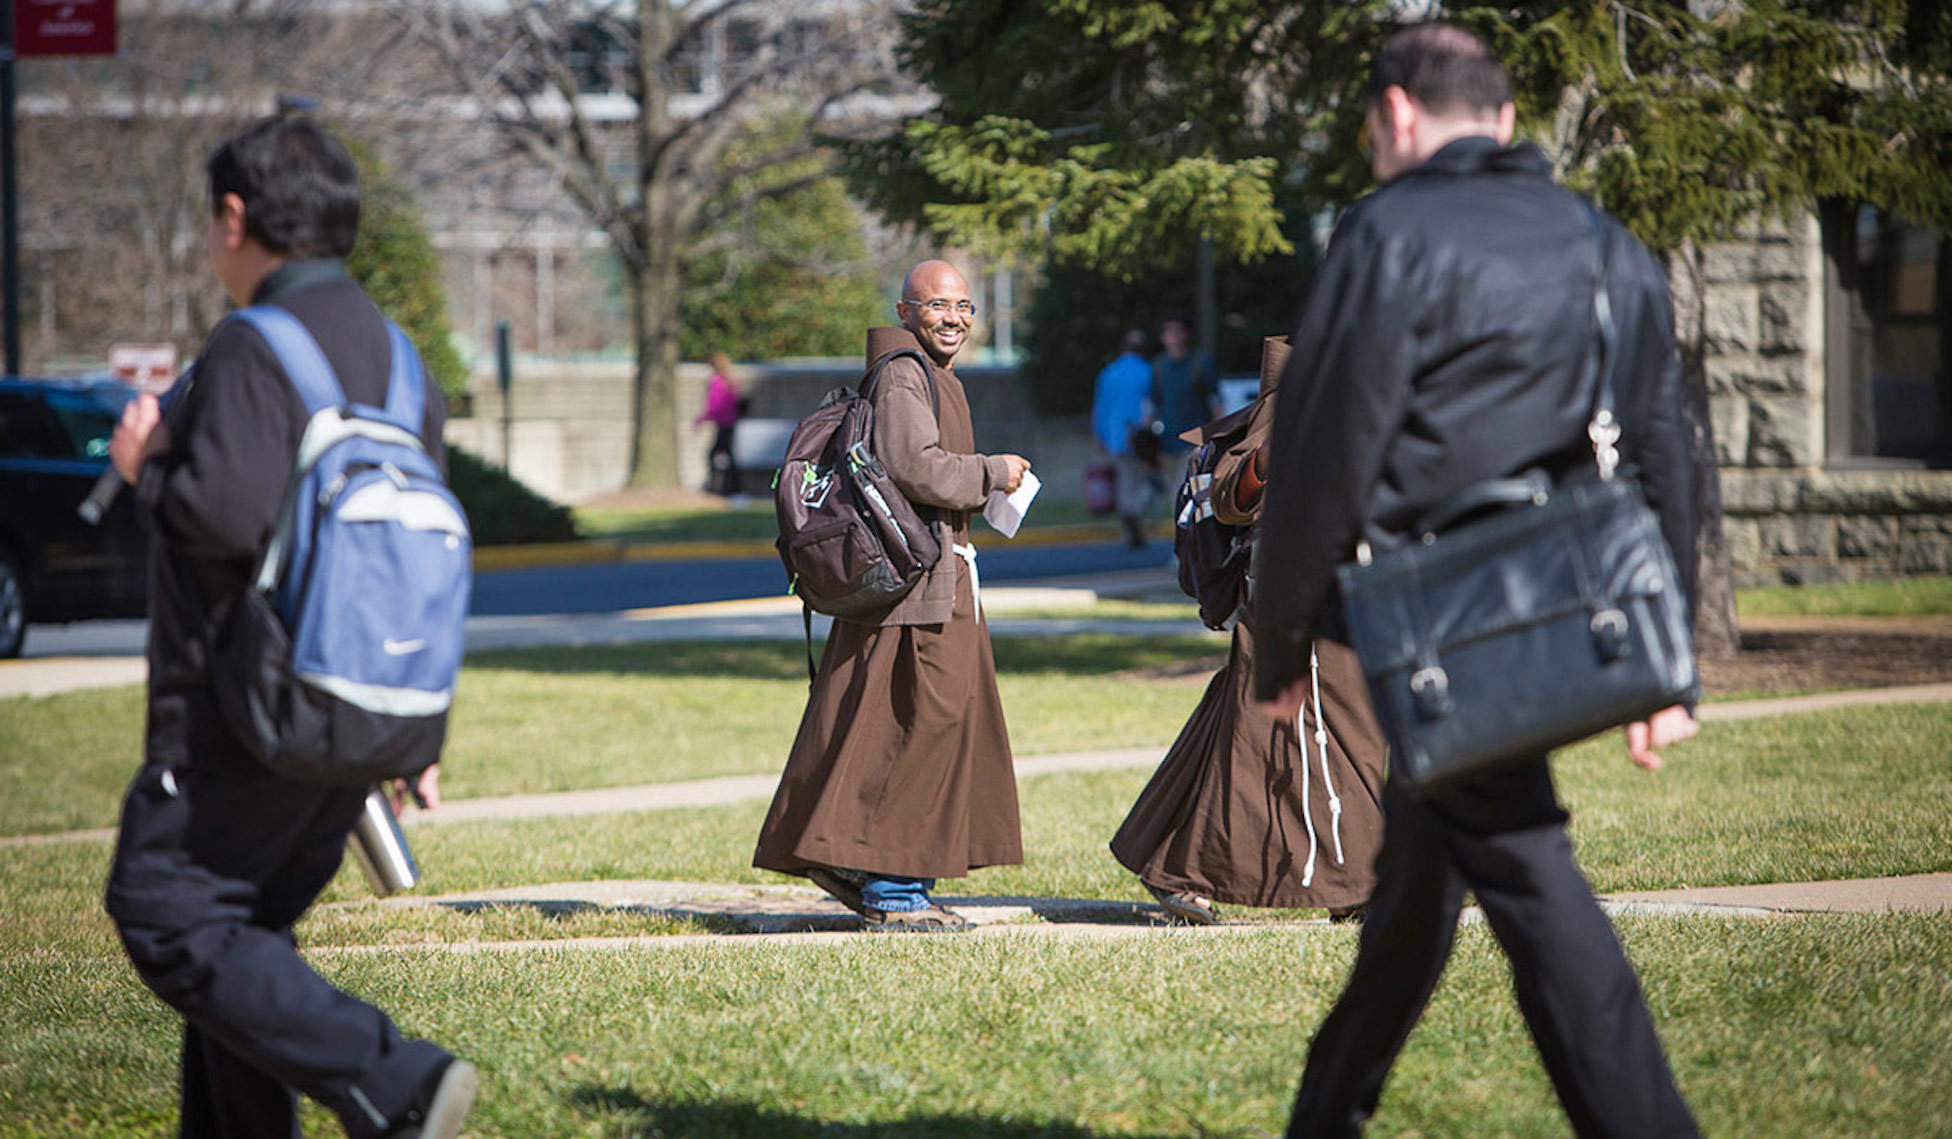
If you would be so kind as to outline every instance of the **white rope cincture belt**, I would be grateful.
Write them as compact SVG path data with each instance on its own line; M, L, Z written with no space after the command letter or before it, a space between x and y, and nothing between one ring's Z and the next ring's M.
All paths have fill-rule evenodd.
M982 613L980 594L980 577L977 567L977 551L972 544L954 544L951 549L967 563L970 572L972 592L976 616L980 618Z
M1324 785L1329 797L1332 836L1335 842L1335 860L1338 866L1345 864L1340 828L1340 820L1343 808L1341 798L1333 786L1326 747L1327 735L1319 681L1319 661L1314 647L1311 642L1311 671L1316 717L1316 727L1315 738L1321 762Z
M1311 643L1311 679L1315 709L1316 727L1313 736L1321 761L1322 774L1329 801L1332 835L1335 846L1334 860L1338 866L1345 864L1340 829L1342 806L1341 800L1332 783L1326 746L1327 738L1320 693L1318 656ZM1312 885L1319 843L1310 808L1308 754L1308 734L1305 723L1306 703L1304 698L1302 711L1298 712L1295 726L1301 753L1301 778L1302 812L1309 842L1309 848L1302 879L1304 888Z

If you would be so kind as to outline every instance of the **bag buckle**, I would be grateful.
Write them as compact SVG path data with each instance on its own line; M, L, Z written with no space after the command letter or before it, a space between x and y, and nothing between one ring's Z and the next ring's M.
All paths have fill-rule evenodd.
M1432 720L1442 719L1455 710L1455 705L1449 694L1447 673L1441 666L1432 666L1419 669L1410 676L1409 683L1410 690L1419 712L1425 719Z
M1588 623L1602 660L1610 663L1631 655L1631 643L1628 638L1629 622L1623 611L1616 607L1596 612Z

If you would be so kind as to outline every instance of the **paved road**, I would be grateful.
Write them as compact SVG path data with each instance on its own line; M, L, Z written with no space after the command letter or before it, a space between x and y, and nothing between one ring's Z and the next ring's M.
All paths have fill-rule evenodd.
M483 572L476 577L471 614L481 616L614 613L644 608L783 595L786 585L785 573L776 557L670 561L625 561ZM978 569L984 583L1070 577L1163 567L1171 552L1162 541L1136 552L1116 543L1012 547L1007 541L993 537L979 545Z

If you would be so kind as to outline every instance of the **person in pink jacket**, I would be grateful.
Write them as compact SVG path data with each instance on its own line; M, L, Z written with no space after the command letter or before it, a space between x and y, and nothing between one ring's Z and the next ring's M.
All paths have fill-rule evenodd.
M698 426L710 421L716 428L708 459L710 472L706 487L708 492L729 496L741 494L740 474L733 453L733 435L742 413L744 401L730 375L732 364L722 352L715 352L708 358L712 371L708 384L705 407L692 424Z

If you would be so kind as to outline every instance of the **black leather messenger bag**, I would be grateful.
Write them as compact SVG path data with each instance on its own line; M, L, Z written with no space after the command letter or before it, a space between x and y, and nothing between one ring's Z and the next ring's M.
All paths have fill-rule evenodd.
M1605 238L1601 236L1594 304L1598 335L1596 404L1588 429L1598 473L1555 486L1541 473L1475 484L1443 503L1418 525L1413 542L1339 568L1338 580L1346 621L1391 746L1391 774L1427 788L1542 753L1676 704L1693 703L1699 693L1685 593L1655 516L1632 479L1617 470L1620 429L1614 417L1610 358L1614 328L1605 289ZM1594 210L1595 235L1605 232Z

